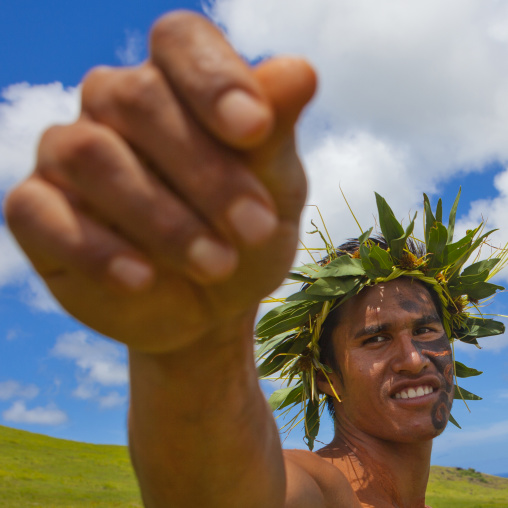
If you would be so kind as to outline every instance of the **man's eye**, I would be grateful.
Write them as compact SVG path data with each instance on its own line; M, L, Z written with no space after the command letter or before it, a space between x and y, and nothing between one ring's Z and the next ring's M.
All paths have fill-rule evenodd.
M379 344L388 340L387 337L381 336L375 336L367 339L362 343L365 344Z
M421 327L416 330L415 331L415 335L420 335L433 332L434 331L432 328L428 327Z

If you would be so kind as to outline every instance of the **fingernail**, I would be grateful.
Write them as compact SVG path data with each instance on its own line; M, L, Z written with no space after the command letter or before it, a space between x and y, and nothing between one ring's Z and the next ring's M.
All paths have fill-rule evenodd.
M265 105L243 90L235 89L228 92L219 99L216 106L224 127L227 132L227 136L237 140L242 140L264 134L267 130L271 122L271 115L269 110Z
M274 232L277 226L277 217L268 209L257 201L250 198L241 198L232 205L227 214L230 223L243 242L249 245L255 245L261 243L269 238Z
M137 290L144 289L152 279L154 275L153 268L147 264L131 257L121 255L114 258L110 263L108 267L108 271L116 280L129 289Z
M188 252L188 258L204 277L211 281L220 280L233 273L237 263L237 257L236 253L231 247L227 247L205 236L201 236L194 240L190 245Z

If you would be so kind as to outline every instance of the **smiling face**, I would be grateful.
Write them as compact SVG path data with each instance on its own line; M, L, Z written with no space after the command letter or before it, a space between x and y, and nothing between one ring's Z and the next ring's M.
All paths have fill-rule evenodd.
M333 343L337 362L342 375L333 374L331 379L343 402L335 404L337 420L342 428L353 428L384 440L406 442L431 439L442 432L447 423L453 398L453 363L449 342L432 299L427 289L419 283L408 279L402 278L366 289L343 305L339 322L333 333ZM321 388L328 394L327 387L323 384Z

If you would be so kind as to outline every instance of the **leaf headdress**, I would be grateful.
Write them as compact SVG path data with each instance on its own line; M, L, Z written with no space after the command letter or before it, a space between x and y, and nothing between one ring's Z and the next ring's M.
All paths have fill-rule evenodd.
M431 210L429 198L424 194L424 213L425 217L424 240L414 239L413 232L416 213L405 230L383 197L376 195L380 229L386 243L386 249L380 247L379 242L372 238L372 227L357 239L358 248L353 254L337 250L320 232L328 255L321 261L292 269L286 278L304 283L303 289L284 299L284 303L269 311L256 325L256 336L259 377L282 380L287 386L274 392L268 401L272 408L287 413L295 407L300 409L287 425L289 430L303 420L307 445L312 450L319 429L320 417L327 397L317 389L316 376L319 371L328 379L332 369L321 361L320 338L323 324L330 312L367 287L404 276L419 280L435 291L441 303L444 328L451 343L456 340L478 346L477 338L501 334L505 331L502 322L483 317L479 309L480 300L488 299L504 287L488 282L507 262L507 249L501 249L498 257L477 261L477 255L493 230L485 233L483 223L459 240L453 241L455 218L460 194L460 190L451 209L447 228L442 222L442 201L438 201L435 213ZM481 372L454 361L455 377L477 376ZM455 384L455 398L477 400L481 398ZM415 245L421 256L415 256ZM471 258L474 262L463 268ZM451 414L450 421L458 426Z

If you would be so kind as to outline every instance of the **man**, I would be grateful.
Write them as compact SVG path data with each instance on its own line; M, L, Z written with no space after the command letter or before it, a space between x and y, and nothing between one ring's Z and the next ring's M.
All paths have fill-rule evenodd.
M334 351L342 373L331 375L331 385L319 377L320 389L328 394L333 384L344 402L335 404L339 429L333 442L316 454L303 451L282 452L276 425L259 387L252 349L252 330L259 300L278 286L290 267L297 243L299 219L305 196L305 177L295 149L293 131L297 117L315 90L315 75L307 63L295 58L276 58L251 69L232 50L217 29L198 15L178 11L159 20L152 29L149 59L139 67L119 69L96 68L83 80L82 115L73 125L53 127L42 136L35 172L9 195L4 208L9 225L32 262L62 306L88 326L129 346L131 393L129 423L131 456L146 507L329 508L371 506L423 507L432 438L443 429L435 425L435 403L452 392L439 365L427 351L448 355L448 344L427 288L402 278L373 286L344 304L348 308L333 334ZM410 391L433 391L407 400Z

